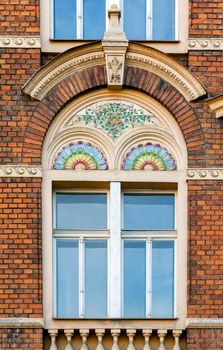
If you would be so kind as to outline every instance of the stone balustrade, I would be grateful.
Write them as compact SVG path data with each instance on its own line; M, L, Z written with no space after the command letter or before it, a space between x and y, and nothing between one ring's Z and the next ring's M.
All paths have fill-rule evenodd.
M146 329L139 330L137 329L105 329L67 329L61 330L53 329L49 329L45 339L44 349L49 350L186 350L186 336L182 330L168 330L162 329L158 330Z

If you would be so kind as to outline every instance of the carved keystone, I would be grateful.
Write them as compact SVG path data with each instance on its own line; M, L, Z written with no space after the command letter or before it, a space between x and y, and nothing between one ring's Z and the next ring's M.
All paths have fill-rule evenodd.
M108 12L109 21L109 25L108 29L105 33L102 43L103 48L105 53L106 61L106 67L108 88L115 89L121 89L123 84L124 71L125 61L125 57L128 45L128 41L125 35L120 26L120 21L121 13L117 6L118 5L113 4Z

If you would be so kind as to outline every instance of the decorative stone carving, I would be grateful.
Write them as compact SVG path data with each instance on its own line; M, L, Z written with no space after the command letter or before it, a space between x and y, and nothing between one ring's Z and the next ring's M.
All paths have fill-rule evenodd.
M190 180L223 180L223 167L222 169L212 168L206 168L200 169L192 168L187 170L187 179Z
M1 166L0 169L0 177L42 177L42 169L40 168L28 167L17 165L16 167L15 165L11 166L5 165L7 166Z
M153 113L135 104L126 101L113 100L109 101L105 101L101 102L88 106L79 112L66 123L66 127L76 125L84 125L96 128L102 131L108 135L114 141L124 133L131 129L146 125L151 126L155 126L159 128L166 129L163 125Z
M146 330L148 329L146 329L142 331L145 339L145 343L143 349L144 350L151 350L149 343L150 336L152 335L152 329Z
M168 56L161 52L154 49L150 47L146 47L140 46L136 44L129 44L126 56L126 65L140 68L158 75L176 88L189 101L193 100L197 98L206 94L206 92L204 88L201 84L188 70Z
M80 334L82 338L82 344L80 348L80 350L88 350L87 339L87 338L89 334L89 329L80 329Z
M67 339L67 343L65 349L66 350L73 350L73 347L71 343L73 334L74 334L74 331L72 330L64 330L65 335Z
M182 332L181 330L173 330L173 335L175 339L175 343L173 349L174 350L181 350L179 342L180 334L181 336Z
M223 50L223 38L190 38L188 42L189 51L190 50Z
M109 21L109 25L108 29L105 33L104 38L102 42L103 48L105 53L106 61L107 83L109 88L121 88L123 84L125 57L126 51L128 46L128 42L124 33L121 29L120 25L120 21L121 13L118 9L117 5L113 4L108 12Z
M113 338L113 344L111 350L120 350L118 343L118 336L120 335L121 331L120 329L111 329L111 334Z
M152 170L165 171L176 170L176 161L166 148L158 144L153 145L152 143L148 143L142 146L142 144L132 148L125 156L122 162L121 169L124 170Z
M55 58L48 64L44 66L32 76L30 80L25 84L22 90L25 93L38 100L42 100L52 87L59 83L63 80L68 76L82 69L86 69L93 66L105 64L105 56L100 43L95 43L90 46L83 45L82 47L75 48L64 53Z
M98 343L96 349L97 350L104 350L104 348L102 342L103 337L105 333L105 329L97 329L96 330L95 329L96 335L98 339Z
M135 350L135 347L133 341L134 337L136 333L136 330L134 329L127 329L126 332L129 339L129 343L127 349L128 350Z
M48 330L48 333L51 339L51 344L49 350L58 350L56 343L56 339L58 332L58 330Z
M159 330L158 333L158 335L160 339L160 344L158 348L158 350L166 350L166 348L164 342L165 337L167 334L167 330Z
M100 149L91 144L80 141L76 143L71 143L68 145L63 146L61 150L57 154L53 164L52 168L58 170L107 170L108 168L107 161Z
M0 36L0 47L19 48L41 48L41 41L40 37L14 37Z

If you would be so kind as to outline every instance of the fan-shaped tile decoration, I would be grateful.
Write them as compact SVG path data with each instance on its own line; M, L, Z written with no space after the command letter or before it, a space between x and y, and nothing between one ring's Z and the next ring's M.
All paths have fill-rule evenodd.
M53 165L53 169L60 170L104 170L108 169L107 161L101 151L90 143L85 143L81 141L75 143L70 143L69 145L65 145L58 153L54 161Z
M175 160L166 148L158 144L153 145L152 143L148 143L144 145L139 145L136 147L132 148L130 152L128 152L122 162L121 166L122 170L151 170L166 171L164 170L170 171L176 169L176 164Z

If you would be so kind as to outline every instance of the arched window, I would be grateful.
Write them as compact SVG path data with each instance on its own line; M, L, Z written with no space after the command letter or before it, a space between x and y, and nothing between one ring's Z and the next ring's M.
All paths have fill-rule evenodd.
M62 110L51 125L45 140L43 152L43 226L44 278L48 284L44 286L44 313L49 323L54 319L99 318L139 318L146 319L169 318L173 323L172 327L182 324L186 311L186 183L187 151L181 132L173 117L160 104L144 94L128 90L112 93L105 89L78 98Z

